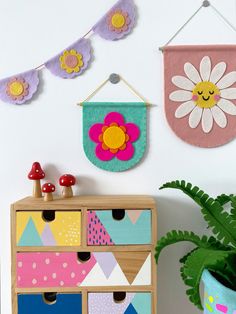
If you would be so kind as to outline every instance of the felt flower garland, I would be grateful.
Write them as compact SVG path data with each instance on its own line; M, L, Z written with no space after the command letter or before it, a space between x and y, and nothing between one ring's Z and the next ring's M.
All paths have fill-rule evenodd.
M92 58L92 50L90 38L87 38L91 32L97 34L103 38L109 40L118 40L129 34L135 25L136 15L135 5L133 0L119 0L106 14L87 34L57 55L38 67L29 71L22 73L0 80L0 98L2 101L14 104L22 104L31 99L37 90L39 83L38 71L45 67L54 75L66 79L71 79L81 75L90 65Z
M36 70L30 70L30 71L19 74L12 77L6 78L0 81L0 99L5 102L15 104L22 104L26 102L27 100L31 99L37 90L39 82L38 71Z
M66 78L68 79L73 78L82 74L86 70L90 63L91 59L91 43L89 39L83 38L70 46L56 56L45 63L46 68L53 74L62 78Z
M107 40L117 40L122 38L131 32L135 24L135 20L136 14L135 8L133 0L124 0L126 1L121 0L93 27L93 31L98 34L103 38Z

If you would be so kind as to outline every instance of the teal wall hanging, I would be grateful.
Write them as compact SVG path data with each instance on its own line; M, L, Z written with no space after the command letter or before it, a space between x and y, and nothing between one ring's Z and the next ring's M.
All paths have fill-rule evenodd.
M85 153L88 159L96 166L107 171L118 172L124 171L129 169L136 165L143 157L146 149L147 135L147 103L144 98L133 89L126 81L116 74L112 74L109 79L104 82L81 104L83 107L83 145ZM113 84L117 84L121 79L138 97L142 99L142 102L88 102L88 100L102 88L109 81Z

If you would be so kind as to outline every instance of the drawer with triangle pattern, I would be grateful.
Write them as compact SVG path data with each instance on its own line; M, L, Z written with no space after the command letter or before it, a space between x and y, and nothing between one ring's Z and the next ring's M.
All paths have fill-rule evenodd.
M18 211L16 214L16 240L17 246L21 247L54 246L79 246L81 243L81 211L66 211L44 210L42 211Z
M147 286L151 285L151 261L153 257L150 252L142 252L78 252L63 252L59 253L51 252L39 252L17 253L16 263L17 275L17 288L65 288L86 287L117 286Z
M66 294L60 293L55 293L54 292L50 293L24 294L19 294L17 298L18 302L18 314L66 314L82 314L82 295L79 293L75 293L71 294L71 293Z
M151 223L151 210L147 209L120 209L104 210L87 210L87 245L92 246L101 246L124 245L143 245L150 244L152 240Z
M143 292L137 292L139 293L133 292L111 292L107 293L88 293L88 314L109 314L113 313L118 314L151 314L151 293Z

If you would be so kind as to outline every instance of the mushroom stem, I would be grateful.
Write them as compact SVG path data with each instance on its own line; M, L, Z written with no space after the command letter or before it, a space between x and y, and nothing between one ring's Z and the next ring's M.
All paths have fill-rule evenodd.
M45 193L44 197L44 201L52 201L53 200L53 196L51 192L47 193Z
M69 198L73 197L73 192L71 187L63 187L62 194L64 198Z
M33 191L33 197L37 198L41 198L42 197L42 193L41 188L40 180L34 180Z

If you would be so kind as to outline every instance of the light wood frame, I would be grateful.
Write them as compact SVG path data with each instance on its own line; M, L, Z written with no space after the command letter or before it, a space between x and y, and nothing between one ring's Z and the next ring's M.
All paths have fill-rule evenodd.
M16 202L11 205L11 246L12 262L11 266L12 280L12 314L18 314L18 307L17 298L18 294L27 293L38 293L51 292L66 293L82 293L82 314L88 314L88 292L113 292L117 291L134 292L150 292L152 296L152 314L157 314L157 268L154 257L157 238L157 213L155 201L152 197L136 195L130 196L97 196L93 195L91 196L77 196L68 199L62 198L57 198L50 202L46 202L41 198L28 197ZM17 288L16 267L16 256L17 252L54 252L69 252L67 251L76 252L114 252L125 251L134 253L143 251L151 253L151 285L145 286L133 286L91 287L85 287L65 288L61 287L55 288ZM81 246L37 247L18 247L16 243L16 213L19 211L41 211L44 210L53 210L62 211L81 210ZM151 232L152 236L151 243L147 245L126 245L104 246L87 246L87 210L101 210L122 209L149 209L151 212Z

